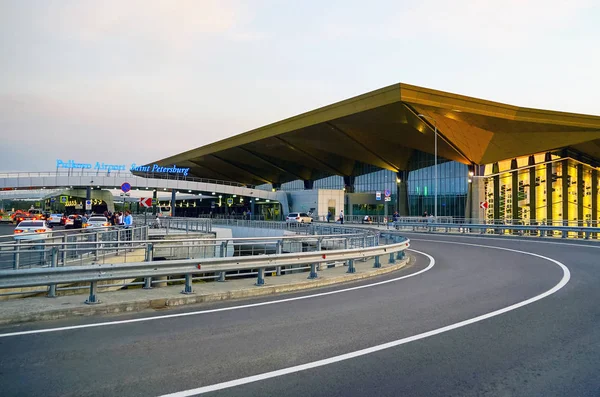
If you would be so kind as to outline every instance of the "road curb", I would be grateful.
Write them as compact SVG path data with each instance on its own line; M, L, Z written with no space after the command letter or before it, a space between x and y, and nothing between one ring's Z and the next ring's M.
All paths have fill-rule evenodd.
M222 292L185 295L178 297L149 299L116 303L103 303L96 305L62 309L43 312L38 312L5 316L0 319L0 325L62 319L97 315L136 312L149 309L165 309L198 303L213 302L252 297L265 296L281 293L298 291L316 288L365 279L385 274L401 269L409 263L410 256L393 265L375 269L362 273L347 274L342 276L327 278L318 278L314 280L307 280L302 282L277 285L267 285ZM99 294L100 300L103 294Z

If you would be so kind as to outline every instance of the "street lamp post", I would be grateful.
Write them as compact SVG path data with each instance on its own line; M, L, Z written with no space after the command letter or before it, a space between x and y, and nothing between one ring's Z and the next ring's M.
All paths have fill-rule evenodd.
M429 116L422 114L418 114L418 117L431 120L434 124L434 218L437 223L437 210L438 182L438 178L437 159L438 155L437 136L437 121L433 118Z

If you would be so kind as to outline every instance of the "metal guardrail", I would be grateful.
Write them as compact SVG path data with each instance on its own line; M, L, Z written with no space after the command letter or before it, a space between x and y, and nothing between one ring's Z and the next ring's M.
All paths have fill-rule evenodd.
M220 256L237 256L314 250L317 246L327 250L341 244L346 247L354 247L366 244L363 239L374 245L375 234L361 229L330 225L315 225L307 227L289 227L295 235L275 237L222 238L188 238L188 234L212 230L210 220L184 218L179 220L172 218L167 223L164 235L153 235L146 225L127 229L120 228L101 232L68 234L55 238L25 242L15 241L0 244L0 269L19 269L35 267L58 267L104 263L117 257L120 262L138 261L140 256L148 258L202 258ZM275 229L288 227L283 222L237 221L231 220L226 223L250 227ZM53 261L53 248L58 250L57 261ZM180 236L174 231L183 232ZM163 239L169 235L168 241Z
M112 255L127 254L127 251L137 247L136 241L148 239L148 226L135 226L130 228L118 227L111 227L104 230L78 229L52 233L49 238L28 240L14 240L12 235L8 236L12 240L0 242L0 269L7 268L19 269L24 267L41 266L52 266L51 249L57 246L59 251L58 264L62 266L72 265L78 263L83 264L83 260L93 260L97 261Z
M39 286L48 286L48 296L55 297L59 284L82 283L90 283L90 293L86 303L91 304L99 303L97 297L98 283L105 280L134 279L144 278L144 288L152 288L152 278L176 275L184 277L185 285L182 293L187 294L193 293L192 284L195 275L213 273L219 281L225 281L227 273L233 271L257 270L257 280L256 285L260 286L265 284L265 271L272 268L279 273L279 269L286 266L310 265L309 279L317 278L317 264L344 261L348 266L348 273L355 273L354 260L365 260L369 257L375 257L374 267L381 267L381 257L389 255L389 264L405 257L404 251L409 247L409 240L395 235L391 244L381 246L377 237L371 246L367 246L365 236L361 238L364 245L357 248L348 248L325 251L307 252L284 254L250 256L230 258L216 258L145 262L126 264L106 264L87 266L59 267L0 271L0 288L23 288ZM55 247L52 254L54 262L58 256L58 251Z
M390 225L390 227L399 230L426 231L432 233L449 233L472 234L514 235L523 236L565 238L596 239L600 239L600 227L580 226L537 225L516 225L494 224L449 224L422 222L414 223L416 222L409 223L397 222Z

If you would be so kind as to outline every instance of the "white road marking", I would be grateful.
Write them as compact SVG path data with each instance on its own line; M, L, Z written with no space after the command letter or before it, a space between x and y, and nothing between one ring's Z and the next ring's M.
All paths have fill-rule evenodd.
M446 332L494 317L519 308L537 301L555 293L566 285L570 279L570 271L565 265L558 261L538 254L506 248L465 243L458 243L455 244L497 249L529 255L547 260L559 266L563 271L563 276L559 283L549 290L536 296L501 309L450 325L412 336L352 352L316 361L265 373L211 385L164 395L159 397L185 397L192 396L234 387L250 383L290 374L351 359L402 345Z
M337 290L309 295L283 299L221 308L214 309L172 314L148 317L124 320L120 320L97 323L61 327L44 329L23 331L0 334L0 338L36 334L89 328L125 324L173 318L198 315L263 306L283 303L319 297L341 293L383 285L419 275L431 269L435 264L434 258L427 254L416 250L408 249L411 251L426 256L430 262L428 266L420 271L403 276L391 279L369 284Z

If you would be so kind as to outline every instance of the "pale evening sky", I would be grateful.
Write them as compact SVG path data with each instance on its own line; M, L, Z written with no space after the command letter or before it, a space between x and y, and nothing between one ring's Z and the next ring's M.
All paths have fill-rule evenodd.
M596 0L473 0L367 1L183 0L0 0L0 171L53 171L56 159L123 164L144 163L181 152L368 91L402 82L516 105L600 115L600 2Z

